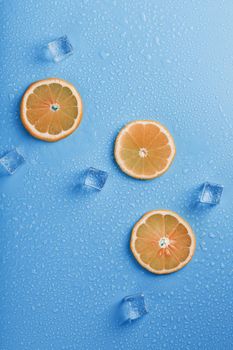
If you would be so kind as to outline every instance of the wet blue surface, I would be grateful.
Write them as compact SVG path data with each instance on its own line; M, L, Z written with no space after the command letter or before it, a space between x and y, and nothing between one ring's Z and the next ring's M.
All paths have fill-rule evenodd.
M1 50L0 64L1 84L0 155L17 146L27 161L13 176L1 177L0 184L0 265L0 310L1 350L58 350L127 349L131 350L152 349L232 349L233 334L232 315L233 266L232 262L233 192L232 180L233 112L233 2L229 1L161 1L88 1L66 0L62 1L2 0L0 4L1 28L0 46ZM136 263L129 250L130 231L135 222L148 210L167 208L178 212L192 225L197 237L197 250L192 262L178 273L166 276L155 276L144 270ZM19 101L30 82L47 77L60 77L71 81L81 93L84 103L84 116L80 128L70 137L54 144L44 143L29 136L21 124L19 117ZM163 177L147 182L136 181L122 174L113 160L113 144L117 133L124 124L135 119L152 117L166 125L173 135L177 146L177 156L170 170ZM147 316L130 325L118 326L116 314L117 305L124 296L143 291L150 311ZM65 34L69 36L75 54L58 64L43 62L40 53L41 46ZM90 166L107 171L109 176L102 192L82 193L79 184L83 173ZM206 181L222 184L224 189L220 205L208 208L196 204L201 184Z

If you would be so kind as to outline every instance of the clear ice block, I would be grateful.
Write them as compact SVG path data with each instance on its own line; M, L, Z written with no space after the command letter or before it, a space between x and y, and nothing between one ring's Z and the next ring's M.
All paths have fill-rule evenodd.
M48 43L46 48L45 49L45 55L48 60L51 60L57 63L63 60L73 54L73 48L67 36L65 35L53 41Z
M127 296L122 300L121 305L121 315L120 320L121 318L121 323L128 322L141 318L144 315L148 313L148 311L145 302L144 296L142 293L138 293L138 294Z
M0 160L1 173L3 173L10 174L10 175L14 174L18 167L20 167L25 161L24 157L16 150L18 149L13 149L13 150L5 154Z
M84 184L85 186L90 187L91 187L100 191L104 186L108 176L108 173L104 171L96 169L92 167L90 167L87 172L85 177Z
M220 203L221 196L223 191L223 186L218 184L208 183L210 182L205 182L202 189L199 200L202 203L214 205Z

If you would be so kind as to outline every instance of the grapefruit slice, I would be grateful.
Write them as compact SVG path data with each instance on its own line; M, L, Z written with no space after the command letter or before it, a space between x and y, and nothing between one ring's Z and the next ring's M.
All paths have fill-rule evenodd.
M119 133L116 140L114 153L116 161L123 172L124 172L130 176L139 179L150 179L158 177L168 170L174 158L176 151L174 140L168 130L158 122L150 120L136 120L126 125Z
M65 138L76 130L80 123L82 118L82 101L79 93L72 84L64 80L56 78L49 78L49 79L37 81L29 86L24 95L21 102L21 119L23 124L29 133L35 137L42 140L52 142Z
M132 253L140 265L151 272L157 274L168 274L179 270L185 266L192 258L195 251L196 241L195 236L189 224L177 214L169 210L159 210L146 213L136 224L132 230L130 246Z

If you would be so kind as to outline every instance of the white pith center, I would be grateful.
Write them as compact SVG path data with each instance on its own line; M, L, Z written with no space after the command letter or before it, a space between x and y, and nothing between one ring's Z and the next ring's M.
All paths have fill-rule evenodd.
M59 110L60 108L60 106L56 103L55 103L51 105L50 108L53 112L55 112Z
M165 248L163 249L167 248L170 242L169 238L165 237L162 237L159 242L160 249L161 248Z
M147 157L148 153L147 149L145 148L140 148L139 152L139 156L142 158L143 158Z

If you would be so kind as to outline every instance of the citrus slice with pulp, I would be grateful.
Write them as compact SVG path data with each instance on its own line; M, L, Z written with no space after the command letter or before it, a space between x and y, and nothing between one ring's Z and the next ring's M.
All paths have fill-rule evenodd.
M158 177L168 170L175 155L176 151L174 141L168 130L158 122L150 120L137 120L126 125L119 133L116 140L114 153L116 161L123 172L134 178L143 179L150 179Z
M20 110L22 123L30 134L39 139L52 142L64 138L73 133L80 123L82 118L82 101L79 93L72 84L64 80L57 78L49 78L49 79L37 81L29 86L24 95L21 102L21 108Z
M141 266L153 273L158 274L166 274L174 272L184 267L192 258L194 254L196 243L195 236L189 224L177 214L168 210L159 210L146 213L136 224L132 230L130 247L133 254Z

